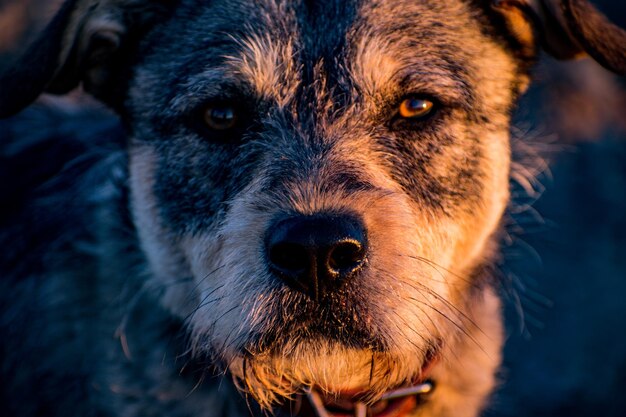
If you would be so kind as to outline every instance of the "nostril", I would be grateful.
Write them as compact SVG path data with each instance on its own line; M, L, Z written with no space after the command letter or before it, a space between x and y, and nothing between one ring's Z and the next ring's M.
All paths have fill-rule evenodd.
M328 263L331 270L339 274L346 274L351 272L358 268L362 263L364 259L365 253L364 249L361 243L355 240L346 240L336 244L331 250L329 254Z
M273 245L269 248L269 259L273 266L285 273L298 275L304 273L308 270L310 264L309 255L306 248L298 244L287 242L281 242Z

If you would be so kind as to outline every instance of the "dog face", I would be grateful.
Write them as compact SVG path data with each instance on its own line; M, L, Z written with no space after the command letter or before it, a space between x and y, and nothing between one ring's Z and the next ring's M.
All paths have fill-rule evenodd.
M507 202L509 165L508 112L524 81L509 51L482 32L473 10L461 3L416 2L319 5L265 3L251 13L249 3L223 2L200 9L185 9L152 35L155 46L137 67L126 106L131 122L130 164L134 217L153 271L164 282L190 276L188 286L173 286L165 301L171 309L188 318L196 350L208 350L265 403L313 384L331 392L368 389L374 396L418 378L427 358L462 331L472 286L470 272L486 258L488 243Z
M462 402L472 416L493 384L493 371L499 360L500 331L498 305L479 268L492 258L493 237L507 203L509 170L509 111L528 82L526 70L532 42L527 19L518 21L520 9L498 14L479 2L449 1L279 2L268 0L145 4L141 2L68 2L56 21L61 28L61 57L84 56L82 78L87 89L119 109L128 127L131 210L152 277L166 288L161 302L189 324L194 352L208 355L227 370L266 408L307 388L339 396L358 392L371 403L388 391L433 376L447 397L445 406L433 401L429 412L412 407L411 414L451 411ZM78 82L66 66L43 82L54 92ZM123 19L111 11L124 9Z

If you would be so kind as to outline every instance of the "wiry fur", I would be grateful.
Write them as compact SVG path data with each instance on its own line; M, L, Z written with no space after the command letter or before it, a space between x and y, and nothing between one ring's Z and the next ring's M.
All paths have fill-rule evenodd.
M79 185L70 185L67 167L57 169L52 191L45 184L24 202L25 209L8 213L1 238L5 245L21 233L14 226L66 199L79 221L50 211L39 225L48 231L39 243L23 238L1 265L10 278L3 284L9 299L27 300L28 285L41 285L41 310L11 306L4 298L0 331L7 343L4 375L19 374L5 394L9 411L19 409L10 396L39 371L20 368L21 357L13 351L24 337L15 327L25 323L44 328L51 311L59 333L43 333L46 346L68 340L85 364L67 378L85 384L66 398L86 400L72 409L71 401L58 408L46 401L21 415L39 415L45 409L63 415L177 415L206 415L207 408L230 417L247 413L233 392L195 374L229 373L238 388L266 410L311 387L332 394L364 388L368 402L420 378L424 363L434 354L440 359L429 375L438 386L425 403L411 411L412 416L476 416L495 383L502 336L499 302L489 266L494 260L496 236L509 198L510 159L509 113L528 83L530 35L518 36L505 31L506 22L484 2L455 0L322 2L293 1L86 1L70 1L49 30L62 41L47 63L61 62L54 72L40 74L41 88L60 93L82 80L87 90L113 107L121 116L127 132L109 158L98 157L95 166L81 169ZM264 239L278 218L318 215L350 215L362 222L367 233L368 251L362 271L319 301L288 286L268 268ZM212 103L236 105L242 129L215 132L202 123L203 111ZM431 98L439 108L429 120L411 122L397 117L399 102L414 95ZM55 380L67 370L60 360L40 358ZM36 271L26 266L30 259L38 259Z
M150 151L152 177L180 175L171 163L193 173L198 189L185 187L185 192L206 199L223 188L228 206L213 210L211 200L204 203L214 214L211 225L197 225L198 215L189 212L184 221L159 219L144 209L180 201L175 188L151 195L152 184L132 183L139 233L152 234L143 239L158 248L145 247L155 270L171 275L169 266L172 259L195 279L194 295L182 292L180 299L165 298L176 307L195 302L194 312L187 316L196 353L209 349L214 361L224 364L244 389L265 407L312 384L331 392L367 385L373 401L388 389L408 383L419 375L420 366L432 344L445 343L457 379L470 353L457 346L458 333L474 341L463 349L485 351L474 332L488 333L491 344L498 345L499 325L478 325L472 317L473 297L485 297L481 282L470 272L488 258L490 238L506 205L508 184L508 110L522 81L516 77L514 59L493 39L467 46L459 40L481 36L479 23L469 24L473 17L467 6L397 5L387 3L359 8L357 21L348 26L346 42L332 61L323 56L311 58L294 53L307 41L254 34L240 42L223 36L232 49L210 53L201 60L218 60L190 82L184 80L172 102L179 103L193 91L212 89L225 82L251 86L259 107L268 109L259 115L260 132L246 135L230 175L238 178L232 185L211 183L211 171L224 163L194 159L208 146L180 128L171 139L188 143L185 155L165 142L162 150ZM266 270L261 254L265 232L275 217L293 213L306 214L352 212L364 220L371 244L367 270L339 296L350 300L341 320L353 321L331 341L310 327L319 317L332 323L337 305L315 306L306 296L287 288ZM381 127L388 104L409 91L426 91L454 104L442 127L424 126L420 139L409 136L391 139L389 129ZM161 105L150 98L157 85L167 85L159 63L147 60L131 89L130 108L137 114L152 112ZM492 375L498 352L488 352L480 373L471 373L486 383L467 382L481 399L493 383ZM260 8L273 17L260 17L278 27L268 32L280 34L283 25L296 20L285 5L279 16L272 2ZM131 150L131 170L144 171L148 132L133 135L138 151ZM400 6L407 22L419 18L423 25L414 35L397 30L404 22L398 17ZM178 231L176 240L152 237L156 230L165 229L170 221ZM453 25L468 33L452 40L448 34ZM442 26L436 13L447 13L450 27ZM351 328L369 337L352 341ZM488 65L468 57L491 57ZM283 340L273 343L266 342L268 334ZM433 47L433 42L445 42L447 48ZM169 49L169 41L155 47ZM181 217L179 206L173 216ZM154 56L169 55L164 50Z

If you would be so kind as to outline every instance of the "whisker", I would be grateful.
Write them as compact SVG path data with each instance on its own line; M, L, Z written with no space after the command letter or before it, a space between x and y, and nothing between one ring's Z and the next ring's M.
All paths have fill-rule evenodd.
M452 284L445 279L445 275L442 271L450 275L451 275L469 285L475 287L479 287L479 284L470 279L451 270L427 258L421 256L404 254L399 254L396 256L406 257L420 261L426 264L431 267L442 277L443 281L437 281L445 283Z

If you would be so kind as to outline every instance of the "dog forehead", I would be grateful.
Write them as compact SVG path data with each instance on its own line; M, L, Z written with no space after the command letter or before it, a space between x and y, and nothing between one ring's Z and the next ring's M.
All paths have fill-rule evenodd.
M440 2L427 0L407 1L359 1L283 2L275 0L251 1L238 0L207 3L194 2L183 7L171 21L157 32L152 61L153 74L161 78L168 76L178 96L171 101L175 105L193 106L194 93L202 90L205 97L219 95L222 84L233 84L237 88L249 88L262 97L273 94L278 101L286 102L301 84L311 82L320 63L324 62L323 71L334 81L357 85L361 91L372 92L380 90L399 69L413 66L413 70L462 68L466 65L464 52L480 42L478 24L463 1Z

